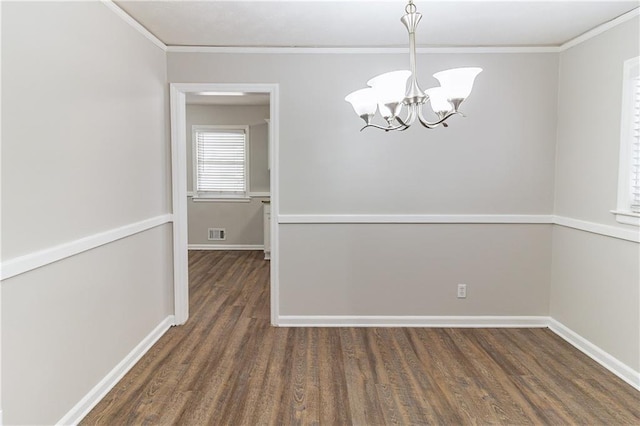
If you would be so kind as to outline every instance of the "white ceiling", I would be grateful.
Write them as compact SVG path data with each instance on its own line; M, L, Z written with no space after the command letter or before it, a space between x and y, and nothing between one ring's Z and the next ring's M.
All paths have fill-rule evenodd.
M402 47L407 46L407 33L399 19L404 13L405 0L371 1L352 0L334 1L193 1L174 0L170 1L116 1L117 4L164 43L171 46L286 47ZM485 46L558 46L639 6L639 1L455 1L427 1L415 0L416 4L423 17L417 32L417 44L422 47Z

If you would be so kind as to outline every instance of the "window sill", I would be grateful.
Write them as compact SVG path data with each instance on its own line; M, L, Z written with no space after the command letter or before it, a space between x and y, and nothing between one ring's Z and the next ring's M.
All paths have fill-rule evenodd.
M249 192L247 196L226 197L216 196L200 196L196 195L193 191L187 191L187 198L192 198L196 202L223 202L227 201L232 202L249 202L253 198L270 198L271 195L270 192Z
M629 225L640 226L640 213L633 212L629 211L616 210L612 210L611 213L615 215L616 221L620 223Z
M243 196L233 197L208 196L199 196L191 194L188 194L188 198L191 198L193 202L239 202L248 203L251 199L248 197Z

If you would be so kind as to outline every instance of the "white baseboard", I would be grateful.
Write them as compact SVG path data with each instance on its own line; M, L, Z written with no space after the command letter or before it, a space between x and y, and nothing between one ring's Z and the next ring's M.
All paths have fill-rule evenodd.
M549 325L549 329L607 369L614 374L635 388L640 390L640 372L636 371L575 332L553 318L550 318Z
M227 245L219 244L188 244L188 250L264 250L264 245L233 245L225 244Z
M91 390L64 416L57 423L57 425L77 425L95 406L122 378L137 362L162 336L171 326L175 324L174 316L171 315L166 318L153 330L118 364Z
M497 327L508 328L527 327L525 328L547 327L549 323L549 317L543 316L294 316L280 315L276 325L280 327L446 327L469 328L493 328Z

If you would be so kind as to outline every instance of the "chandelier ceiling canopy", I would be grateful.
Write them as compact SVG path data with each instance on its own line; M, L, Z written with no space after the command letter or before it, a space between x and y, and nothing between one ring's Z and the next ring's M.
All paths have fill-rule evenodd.
M366 123L362 130L368 127L373 127L387 131L396 130L406 130L417 120L425 127L430 129L442 125L447 128L446 120L455 115L462 115L458 110L460 105L470 94L476 77L483 69L476 67L470 67L450 69L436 73L432 75L440 82L440 86L431 88L423 91L417 81L416 72L416 57L415 34L416 28L422 17L412 0L405 6L405 14L401 19L409 34L410 70L402 70L385 73L371 79L366 83L369 87L355 91L346 96L345 100L351 104L356 112ZM436 117L436 121L430 122L424 117L422 107L428 101ZM377 110L387 123L385 127L371 122ZM407 109L407 116L403 119L399 117L404 105Z

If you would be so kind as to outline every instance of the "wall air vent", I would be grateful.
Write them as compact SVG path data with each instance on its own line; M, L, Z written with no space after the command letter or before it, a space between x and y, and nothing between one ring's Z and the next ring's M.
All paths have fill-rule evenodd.
M225 240L226 238L226 230L223 228L209 228L208 231L208 240Z

